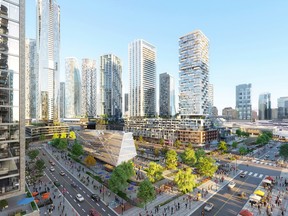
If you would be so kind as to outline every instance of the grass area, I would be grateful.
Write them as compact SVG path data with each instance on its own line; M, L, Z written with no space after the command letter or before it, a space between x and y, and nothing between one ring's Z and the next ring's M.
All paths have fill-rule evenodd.
M36 206L35 202L31 202L31 206L33 210L33 211L37 210L37 206Z

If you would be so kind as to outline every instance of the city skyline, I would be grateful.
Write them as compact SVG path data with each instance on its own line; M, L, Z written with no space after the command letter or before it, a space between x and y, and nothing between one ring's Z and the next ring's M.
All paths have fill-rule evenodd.
M78 60L85 57L97 59L98 64L100 56L106 53L113 53L121 58L123 63L123 77L128 76L128 58L127 49L129 42L137 38L141 38L150 42L157 47L157 77L160 73L167 72L175 77L175 84L179 83L178 68L178 37L199 28L210 39L210 81L214 86L214 105L220 110L230 106L235 108L235 97L234 90L236 85L240 83L249 83L253 84L252 101L252 108L257 110L259 93L270 91L272 108L277 107L277 98L288 95L285 91L285 80L278 77L284 77L287 66L288 56L284 54L288 47L286 41L288 30L285 26L287 2L280 2L276 4L260 1L233 2L221 1L216 4L182 1L182 3L171 3L164 5L159 2L154 2L151 8L152 1L148 1L140 7L140 3L127 1L122 2L108 1L91 1L86 4L77 5L66 2L62 0L58 0L61 10L61 38L66 40L61 40L61 81L64 81L64 59L68 56L75 56ZM30 38L35 38L35 2L31 0L26 2L27 15L26 36ZM73 15L80 10L85 10L89 17L80 19ZM71 32L73 28L77 24L81 25L81 32ZM127 93L130 89L124 88L122 93ZM277 83L277 85L265 85L265 83ZM176 84L176 95L180 94ZM193 13L189 12L192 5L194 9ZM123 87L128 86L124 79ZM90 32L83 36L82 32ZM107 22L97 21L103 19ZM105 8L109 8L109 14ZM78 43L80 37L82 42ZM107 26L114 26L108 29Z

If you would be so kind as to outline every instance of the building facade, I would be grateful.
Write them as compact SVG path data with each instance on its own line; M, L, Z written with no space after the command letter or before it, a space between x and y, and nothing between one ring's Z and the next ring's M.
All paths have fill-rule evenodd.
M60 118L65 118L65 82L60 82Z
M278 119L288 119L288 97L281 97L280 98L279 97L277 101L278 109Z
M38 68L39 74L38 85L38 95L40 103L38 108L37 115L40 120L52 120L58 122L60 110L59 111L60 89L60 59L59 55L60 51L60 8L55 0L37 0L37 18L36 41L39 60ZM41 92L48 92L48 107L46 107L47 102L46 98L41 98L41 96L46 96L46 93Z
M208 114L209 110L208 90L209 78L209 39L199 30L197 30L181 37L180 36L179 43L179 110L181 115Z
M238 118L238 114L237 110L236 110L231 107L224 107L226 108L222 109L222 116L223 116L229 120L232 119L236 119Z
M261 120L271 120L272 118L271 101L271 94L269 93L264 93L259 95L258 106L258 119Z
M241 84L236 86L236 109L238 113L238 119L243 120L251 120L252 118L252 113L251 94L251 89L252 85L250 84Z
M25 193L25 1L10 1L2 0L0 3L0 33L0 49L1 53L0 64L0 200L2 200Z
M101 113L113 118L117 119L122 117L122 64L120 58L112 54L108 54L100 57L100 86L101 108Z
M272 120L274 120L278 119L278 108L272 108L271 110L271 114Z
M214 99L214 89L213 84L208 84L208 114L213 115L213 111Z
M73 58L66 58L65 61L65 76L66 80L65 85L65 117L68 118L74 118L81 115L81 82L80 73L78 65L77 59L72 57Z
M84 58L86 59L82 59L82 97L81 95L82 103L81 101L82 107L82 115L84 116L95 117L97 114L97 75L96 64L96 60L90 59Z
M159 90L160 88L159 97L159 115L163 117L168 117L173 116L176 114L175 99L175 85L174 78L170 75L167 73L163 73L159 75L159 83L160 85Z
M129 44L128 49L128 67L130 84L129 101L130 106L129 107L130 117L145 116L156 116L156 48L149 43L141 39L133 41Z
M37 95L38 89L38 70L37 63L38 65L37 55L36 40L32 39L26 39L25 42L25 118L28 119L36 119L36 115L38 100L38 93Z

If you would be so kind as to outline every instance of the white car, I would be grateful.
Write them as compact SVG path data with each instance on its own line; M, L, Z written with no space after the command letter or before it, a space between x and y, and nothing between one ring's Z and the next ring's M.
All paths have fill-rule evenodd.
M55 170L54 166L53 168L52 166L50 169L51 172L54 172Z
M76 198L79 202L83 202L84 201L84 197L80 194L78 194L77 193Z
M232 189L233 188L235 187L236 183L233 181L231 181L228 185L228 187Z
M211 211L214 206L214 204L212 203L208 203L210 202L206 203L206 206L205 204L204 210L209 211L207 212Z
M65 176L65 172L63 171L61 171L60 174L61 176Z

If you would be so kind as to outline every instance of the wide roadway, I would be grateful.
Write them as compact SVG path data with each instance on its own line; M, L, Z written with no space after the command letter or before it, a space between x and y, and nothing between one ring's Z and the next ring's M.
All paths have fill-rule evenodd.
M96 202L91 199L91 191L86 188L82 183L61 166L55 158L50 155L43 147L41 151L46 153L45 157L41 152L40 157L44 160L46 167L47 167L45 171L46 175L53 181L51 182L57 181L60 183L59 190L62 191L65 187L66 191L64 195L67 200L79 214L85 216L85 215L89 216L89 211L93 208L97 210L101 215L106 215L111 216L118 215L105 205L102 201ZM75 196L79 193L86 199L82 202L77 201ZM49 162L50 159L55 162L55 171L51 172L50 169L51 165ZM78 186L77 188L73 188L71 185L74 181ZM66 175L61 177L60 171L64 171Z

